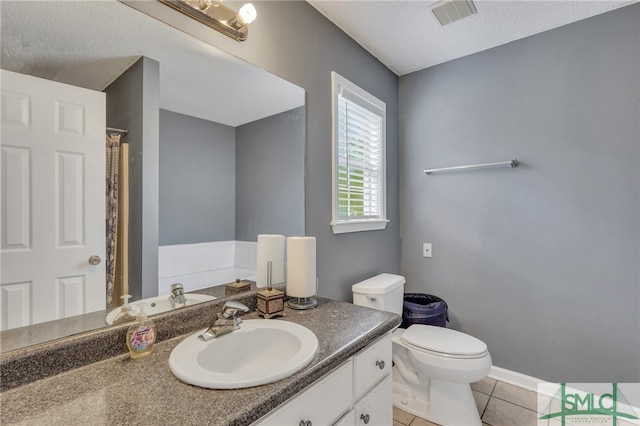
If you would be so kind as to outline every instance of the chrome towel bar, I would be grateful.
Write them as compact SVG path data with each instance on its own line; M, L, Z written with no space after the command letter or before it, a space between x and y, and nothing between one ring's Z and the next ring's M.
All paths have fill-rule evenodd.
M470 165L459 166L439 168L429 169L425 169L424 173L428 175L432 173L451 171L456 171L473 169L495 167L507 166L513 169L519 165L518 160L514 159L513 160L502 162L489 163Z

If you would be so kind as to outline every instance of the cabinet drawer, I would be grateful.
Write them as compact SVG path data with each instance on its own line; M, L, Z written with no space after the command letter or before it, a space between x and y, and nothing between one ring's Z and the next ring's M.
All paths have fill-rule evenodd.
M311 426L320 426L332 424L351 408L353 401L353 361L349 360L335 371L295 397L284 405L256 422L255 425L272 426L297 426L304 424Z
M386 375L391 374L392 362L392 337L390 332L376 342L365 349L354 357L354 371L355 399L360 398L365 392L376 384Z
M390 374L370 392L366 395L354 406L355 418L355 425L360 426L385 426L393 424L393 398L392 379Z

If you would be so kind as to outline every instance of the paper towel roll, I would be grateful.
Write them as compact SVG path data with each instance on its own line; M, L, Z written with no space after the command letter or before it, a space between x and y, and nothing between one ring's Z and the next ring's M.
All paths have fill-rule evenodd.
M315 237L289 237L287 240L287 269L286 294L292 297L304 298L313 296L316 292L316 241Z
M285 238L283 235L271 234L259 234L257 241L257 254L256 277L256 286L260 288L267 286L267 265L270 260L272 263L272 284L284 283L285 279L285 269L284 265L285 255Z

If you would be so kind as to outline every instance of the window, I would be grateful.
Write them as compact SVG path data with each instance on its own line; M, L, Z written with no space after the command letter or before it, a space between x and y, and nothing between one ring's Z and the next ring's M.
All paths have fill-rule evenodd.
M332 225L334 234L342 233L384 229L388 221L386 217L385 141L386 123L386 104L334 72L332 72L333 158L333 192Z

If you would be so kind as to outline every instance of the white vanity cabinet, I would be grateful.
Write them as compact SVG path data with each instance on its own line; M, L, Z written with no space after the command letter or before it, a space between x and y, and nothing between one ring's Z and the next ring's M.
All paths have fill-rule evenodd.
M349 424L355 426L381 426L393 424L392 385L391 377L392 361L392 337L390 332L354 356L354 402L353 410L355 414L355 423Z
M354 361L354 395L357 400L361 398L364 394L383 378L391 373L392 361L392 349L391 334L387 334L362 350L353 357Z
M383 380L354 405L353 409L343 416L334 426L356 426L365 425L376 426L391 425L393 420L393 406L388 402L392 400L392 380L391 375L387 375Z
M355 423L350 423L349 426L361 425L376 426L393 425L392 384L391 375L387 375L383 380L354 405Z
M310 426L314 425L318 426L333 424L338 417L351 408L353 395L353 361L349 360L340 367L285 404L254 424L262 426Z
M328 425L345 426L387 426L393 423L392 401L391 360L392 347L391 334L388 333L361 351L328 375L271 413L256 422L253 426L324 426Z

